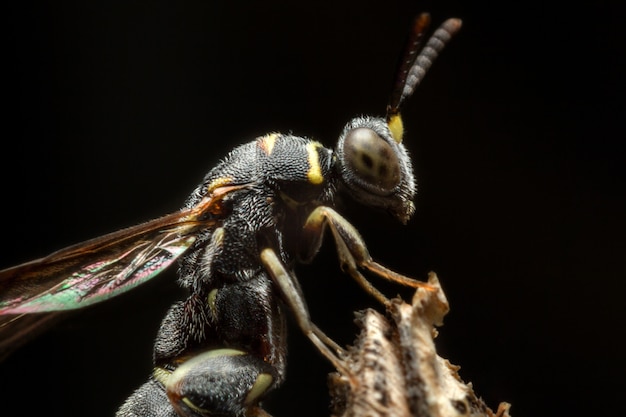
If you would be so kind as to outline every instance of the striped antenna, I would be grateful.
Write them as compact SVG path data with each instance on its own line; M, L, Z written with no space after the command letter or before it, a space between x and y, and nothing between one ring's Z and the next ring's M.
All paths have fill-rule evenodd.
M390 102L387 108L387 121L397 142L401 142L403 130L400 115L400 109L405 100L410 97L421 82L434 61L445 46L458 31L461 27L462 21L456 18L452 18L443 22L423 46L425 34L430 24L430 15L422 12L414 21L407 46L400 65Z

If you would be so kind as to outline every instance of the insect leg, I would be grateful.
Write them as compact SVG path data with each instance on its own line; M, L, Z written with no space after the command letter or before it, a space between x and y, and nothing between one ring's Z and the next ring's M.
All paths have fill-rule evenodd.
M330 207L321 206L314 209L303 226L302 244L300 256L305 261L310 261L319 249L322 242L325 226L328 225L334 237L342 270L348 273L369 293L383 304L387 306L390 300L371 284L360 272L358 268L363 268L385 279L408 287L432 289L430 285L410 278L395 272L379 264L373 260L359 232L344 218Z
M276 254L273 249L267 248L262 250L260 256L263 264L280 290L283 297L295 316L296 322L304 333L314 344L318 349L337 369L344 370L345 365L338 355L344 355L344 350L338 345L311 321L307 306L299 288L295 282L295 279Z

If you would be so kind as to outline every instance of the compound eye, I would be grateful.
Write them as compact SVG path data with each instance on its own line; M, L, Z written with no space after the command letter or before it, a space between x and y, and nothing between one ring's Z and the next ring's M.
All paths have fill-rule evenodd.
M397 154L390 144L380 137L374 130L367 128L357 128L348 132L344 140L343 147L344 161L351 174L359 183L379 193L386 193L391 191L400 183L401 177L400 163Z

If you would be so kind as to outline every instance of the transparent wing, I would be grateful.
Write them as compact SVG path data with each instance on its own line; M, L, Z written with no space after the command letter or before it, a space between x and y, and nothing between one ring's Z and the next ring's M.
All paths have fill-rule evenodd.
M224 196L246 185L225 185L215 188L194 207L63 249L43 258L0 271L0 362L13 351L49 327L64 316L63 311L81 308L111 298L131 289L155 276L166 268L191 246L199 232L213 229L226 215L222 202Z
M80 308L114 296L131 289L153 277L167 267L193 243L196 237L182 235L178 232L179 228L169 224L170 230L161 230L163 225L161 219L131 228L68 248L41 259L0 271L0 314L15 314L32 313Z
M0 315L33 313L77 309L111 298L131 289L155 276L166 268L192 245L199 230L211 229L223 215L221 201L223 196L242 186L224 186L215 190L194 207L66 248L40 259L0 271Z
M150 279L166 268L192 244L195 239L193 235L178 234L190 230L173 223L179 214L155 220L61 250L41 259L0 271L0 362L12 352L38 335L64 316L61 311L76 309L116 296Z

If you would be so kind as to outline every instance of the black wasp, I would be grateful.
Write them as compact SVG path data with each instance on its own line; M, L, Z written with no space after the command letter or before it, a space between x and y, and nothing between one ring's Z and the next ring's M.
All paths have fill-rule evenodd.
M306 138L272 132L236 148L204 177L181 211L135 226L57 251L47 257L0 271L1 344L5 349L18 342L56 311L75 309L114 297L155 276L180 257L178 279L189 295L171 307L161 325L154 346L154 370L150 379L133 393L118 411L118 416L153 416L266 415L259 403L266 394L284 381L286 364L286 336L282 305L288 306L297 323L325 357L340 369L342 350L311 322L292 266L297 262L308 262L318 253L326 227L332 233L343 270L383 304L388 299L368 282L360 270L415 288L424 284L398 274L374 262L357 230L333 208L337 193L346 193L364 205L385 210L405 224L414 212L415 186L411 161L402 143L403 129L399 111L403 101L411 95L442 48L462 24L457 18L445 21L424 44L424 34L431 18L425 13L417 18L385 118L357 116L344 127L334 151Z

